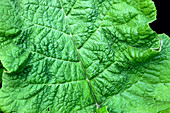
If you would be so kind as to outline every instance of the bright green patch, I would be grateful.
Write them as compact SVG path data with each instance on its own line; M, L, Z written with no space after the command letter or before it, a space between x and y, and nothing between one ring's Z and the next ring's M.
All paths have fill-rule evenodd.
M106 105L105 107L102 107L96 110L96 113L108 113Z

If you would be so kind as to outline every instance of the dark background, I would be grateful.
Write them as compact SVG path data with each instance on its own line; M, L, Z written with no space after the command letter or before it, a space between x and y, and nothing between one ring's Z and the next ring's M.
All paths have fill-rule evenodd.
M157 20L151 23L150 24L151 28L159 34L160 34L164 33L170 36L170 8L169 10L170 6L168 0L153 0L156 6L157 12ZM1 84L0 82L0 86L1 88Z
M168 1L170 0L153 0L156 6L157 12L157 20L153 21L155 22L150 23L151 28L159 34L165 33L166 34L170 36L170 8L169 10L170 6Z

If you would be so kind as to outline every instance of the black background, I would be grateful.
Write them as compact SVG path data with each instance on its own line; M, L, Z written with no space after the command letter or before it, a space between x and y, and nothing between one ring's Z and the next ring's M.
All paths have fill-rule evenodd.
M170 36L170 8L169 10L170 6L168 1L170 0L153 0L156 6L157 12L157 20L153 21L155 22L150 23L151 28L159 34L165 33L166 34Z
M151 28L159 34L165 33L166 34L170 36L170 8L169 10L170 6L168 1L170 0L153 0L156 6L157 12L157 20L151 23L150 24ZM1 83L0 86L1 88Z

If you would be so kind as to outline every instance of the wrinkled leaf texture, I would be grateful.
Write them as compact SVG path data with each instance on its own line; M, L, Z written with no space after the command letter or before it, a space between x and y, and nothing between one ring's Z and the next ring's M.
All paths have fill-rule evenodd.
M156 18L156 9L154 3L150 0L0 0L0 59L1 63L0 70L0 79L2 75L2 86L0 90L0 109L5 113L93 113L97 112L122 113L147 113L168 112L170 108L170 40L168 36L164 34L158 34L150 28L149 23L153 22Z

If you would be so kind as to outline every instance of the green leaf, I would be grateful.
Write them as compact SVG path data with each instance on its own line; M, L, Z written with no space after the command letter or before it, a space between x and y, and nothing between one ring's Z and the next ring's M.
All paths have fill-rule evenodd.
M108 113L106 105L105 107L100 107L102 108L97 109L96 113Z
M154 3L150 0L61 0L0 0L0 60L3 68L2 87L0 90L0 109L5 113L15 112L20 113L93 113L97 112L124 113L154 113L168 110L170 107L170 53L170 38L164 34L159 35L149 27L149 23L153 22L156 18L156 9Z

